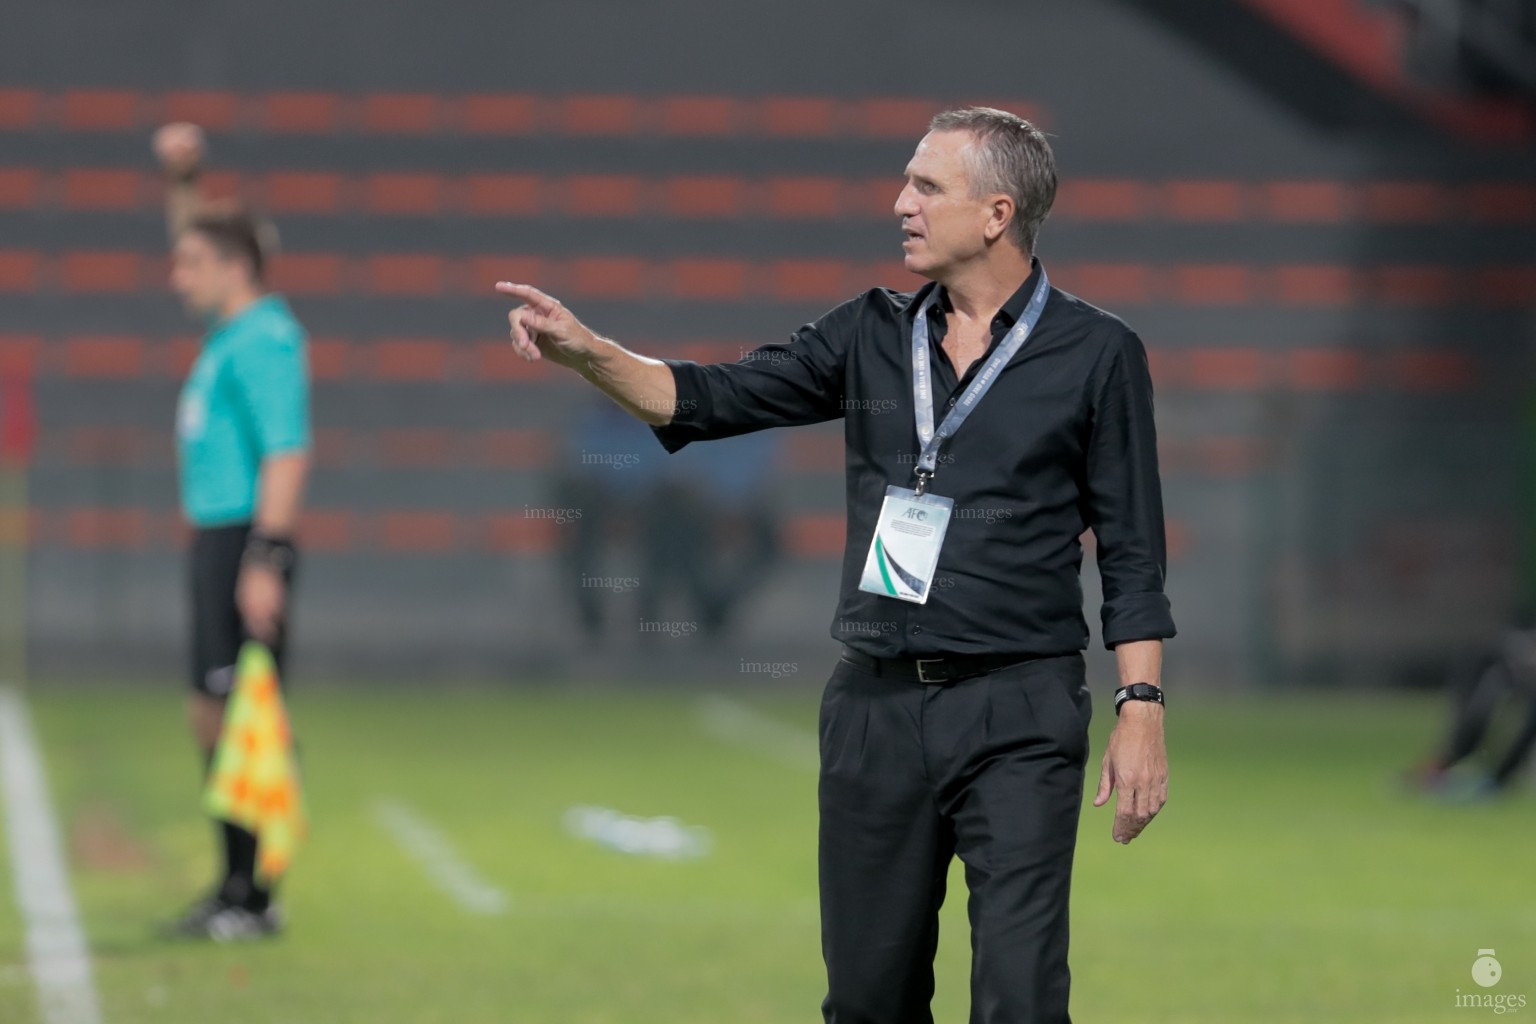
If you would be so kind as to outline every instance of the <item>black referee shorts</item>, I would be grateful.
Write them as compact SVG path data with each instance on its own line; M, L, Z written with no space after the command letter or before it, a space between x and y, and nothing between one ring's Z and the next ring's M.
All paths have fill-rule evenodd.
M241 563L251 528L248 523L196 530L192 542L190 561L191 602L192 617L191 684L194 691L213 697L224 698L231 692L240 647L249 639L237 605L236 592ZM272 652L282 680L288 607L285 603L284 618L279 624ZM291 598L293 573L291 568L283 574Z

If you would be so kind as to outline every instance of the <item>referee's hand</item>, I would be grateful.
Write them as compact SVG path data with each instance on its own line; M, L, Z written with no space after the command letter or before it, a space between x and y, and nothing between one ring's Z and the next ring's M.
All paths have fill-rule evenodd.
M531 286L500 281L495 287L498 292L522 300L524 304L509 311L510 335L515 349L524 359L532 361L545 357L560 365L573 368L581 364L596 345L595 336L558 300Z
M247 562L240 570L236 592L237 604L247 631L250 636L270 647L276 640L282 619L286 598L286 588L282 575L273 567Z
M1111 734L1103 761L1098 791L1093 803L1095 807L1103 806L1118 789L1112 835L1115 842L1127 844L1139 835L1166 803L1168 790L1168 769L1163 726L1164 707L1151 702L1127 701Z
M187 177L199 169L206 151L206 144L203 132L197 125L185 122L166 124L155 132L152 142L154 153L169 176L179 179Z

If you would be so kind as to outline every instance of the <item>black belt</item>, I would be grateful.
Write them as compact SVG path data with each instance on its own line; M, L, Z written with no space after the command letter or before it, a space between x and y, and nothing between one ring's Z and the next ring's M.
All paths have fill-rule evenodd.
M877 658L844 645L841 659L863 670L882 677L933 684L952 683L1032 660L1037 656L1030 655L1008 654L964 655L928 658Z

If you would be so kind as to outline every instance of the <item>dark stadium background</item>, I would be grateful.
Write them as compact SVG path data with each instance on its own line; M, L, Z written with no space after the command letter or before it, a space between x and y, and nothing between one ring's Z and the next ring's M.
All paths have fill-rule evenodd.
M1536 167L1530 104L1461 91L1449 71L1414 78L1390 11L1369 4L1004 2L729 5L699 2L405 5L61 1L10 12L0 53L0 364L31 377L40 432L26 473L30 507L27 642L34 675L157 674L180 658L182 584L170 420L195 333L167 291L158 184L147 135L163 119L195 119L210 131L215 191L238 191L277 219L286 248L275 278L312 332L318 459L306 529L297 671L308 676L558 676L574 654L629 663L623 638L594 655L571 630L553 523L529 518L572 453L562 437L594 399L572 378L515 362L501 342L505 307L488 288L504 276L545 285L598 329L655 355L735 359L873 283L904 284L891 209L903 165L929 114L946 104L986 101L1035 118L1053 135L1064 183L1040 250L1058 284L1127 318L1149 344L1157 383L1178 641L1169 650L1174 675L1224 685L1422 681L1482 642L1509 613L1516 592L1520 417L1536 320ZM646 663L664 674L710 677L745 655L798 662L816 683L836 650L827 636L843 525L838 426L776 434L769 464L787 557L747 607L724 653L681 640L653 646Z

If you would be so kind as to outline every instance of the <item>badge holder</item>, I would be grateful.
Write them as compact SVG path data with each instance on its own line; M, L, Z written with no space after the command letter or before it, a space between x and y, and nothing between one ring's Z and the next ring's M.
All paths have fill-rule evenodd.
M926 493L929 474L919 472L917 489L888 486L865 563L859 590L924 605L929 595L941 548L953 510L953 499Z

